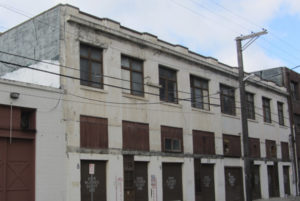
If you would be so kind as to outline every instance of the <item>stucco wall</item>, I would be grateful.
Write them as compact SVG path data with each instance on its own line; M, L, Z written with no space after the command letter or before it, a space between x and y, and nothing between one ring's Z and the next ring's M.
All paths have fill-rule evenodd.
M119 89L107 86L102 89L98 89L82 86L78 80L65 78L61 80L62 85L68 90L66 97L73 100L64 104L64 116L66 123L66 131L69 155L68 168L69 172L67 184L68 188L68 200L80 201L80 171L77 167L81 159L106 160L108 172L107 179L107 192L108 200L123 201L123 196L118 196L115 200L110 196L119 195L116 178L123 178L122 142L122 120L148 123L150 128L149 134L150 138L150 156L136 155L135 160L148 161L148 187L150 192L152 187L150 181L153 174L157 179L157 200L162 201L162 177L161 164L165 161L182 163L183 185L183 200L190 201L195 199L194 186L194 170L192 152L193 152L192 129L214 132L215 136L216 155L223 155L223 147L222 134L240 135L241 131L240 109L236 109L237 116L224 115L220 113L219 87L220 83L236 87L235 93L236 107L239 108L239 93L237 80L231 76L178 57L165 52L166 46L149 35L140 35L121 28L117 23L98 19L79 13L77 9L66 7L64 24L67 31L75 34L65 34L65 39L61 44L61 63L67 66L72 66L78 70L73 70L62 68L62 72L75 77L79 77L79 47L80 41L103 48L103 72L105 76L121 78L121 54L128 55L143 60L144 75L150 83L158 84L158 68L160 64L177 70L177 77L178 91L190 92L190 73L209 80L210 103L212 103L209 111L192 108L190 101L179 101L179 104L162 103L158 104L144 104L148 103L160 103L159 96L150 95L145 93L144 97L137 97L124 93ZM246 90L255 94L256 117L254 121L249 120L249 136L260 138L261 156L265 158L265 139L275 140L277 144L277 157L281 159L280 141L289 141L290 128L286 126L278 126L277 101L284 102L284 115L287 126L288 124L288 111L285 90L270 84L269 86L283 92L278 93L256 85L247 86ZM108 118L109 149L112 154L99 154L86 150L84 154L80 148L80 132L79 115L87 115ZM161 152L160 125L179 127L183 128L184 140L184 155L177 157L163 156ZM225 200L224 166L236 166L243 167L244 162L240 159L220 158L209 158L202 163L215 163L215 190L216 200L221 201ZM262 101L262 95L271 99L271 107L273 123L267 124L263 122ZM257 161L260 165L262 198L268 198L268 184L266 171L267 164L263 161ZM198 59L209 64L216 64L222 70L226 69L233 74L237 73L236 69L227 68L211 59L206 59L199 56ZM104 83L109 85L122 86L122 81L104 77ZM159 88L145 85L144 91L159 94ZM111 31L130 35L126 39L107 33ZM175 47L171 50L179 54L188 54L184 48ZM84 20L90 23L80 25L69 18L75 18L79 21ZM281 182L283 176L281 167L283 163L279 161L279 177ZM295 195L294 182L290 173L291 190ZM179 92L179 98L190 98L189 94ZM145 39L145 45L141 43L137 44L135 37ZM105 102L126 103L138 103L133 105L105 103ZM284 197L283 190L283 181L280 185L280 196ZM76 97L72 94L94 99L93 101ZM149 200L156 200L156 198L149 195ZM292 168L291 162L284 163ZM161 49L152 48L157 46L161 47ZM149 45L149 41L154 42Z
M0 60L1 60L27 66L38 63L36 60L50 60L59 61L59 50L60 22L60 7L56 7L29 20L1 34L0 39ZM9 72L16 70L18 67L12 65L2 64L0 61L0 77ZM9 53L14 54L19 56L13 56L5 53ZM26 57L31 59L25 59L20 56Z
M55 200L60 201L66 201L66 144L64 132L64 123L62 120L62 101L60 100L62 91L55 89L11 81L7 81L0 79L0 104L18 106L18 107L35 108L36 110L36 122L35 155L35 201L51 201ZM10 92L16 92L20 93L19 99L15 100L10 99Z

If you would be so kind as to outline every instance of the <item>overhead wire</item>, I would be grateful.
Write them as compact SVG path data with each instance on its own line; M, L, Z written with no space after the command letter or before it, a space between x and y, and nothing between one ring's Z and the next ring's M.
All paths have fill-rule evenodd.
M182 93L186 93L191 94L189 92L184 92ZM30 17L26 15L25 15L23 16ZM126 80L127 81L131 82L132 81ZM19 14L21 14L20 11ZM50 64L52 64L51 62ZM76 70L78 70L77 68ZM128 88L127 90L129 90ZM218 94L217 92L216 94ZM28 59L28 58L27 57L27 59ZM74 69L74 68L73 67L73 69ZM160 103L160 102L159 101L159 103Z

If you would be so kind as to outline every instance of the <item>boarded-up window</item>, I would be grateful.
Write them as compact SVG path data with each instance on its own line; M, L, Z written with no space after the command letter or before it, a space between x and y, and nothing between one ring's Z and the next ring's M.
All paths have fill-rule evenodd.
M236 157L240 157L241 155L241 145L240 136L236 136L223 134L223 146L224 156Z
M123 149L132 150L149 151L149 125L144 123L140 123L125 121L122 122L123 136Z
M282 160L286 160L285 161L289 160L289 147L288 142L281 142L281 148L282 156Z
M177 152L182 153L183 151L183 130L182 128L178 128L165 126L161 126L161 139L162 151L167 152Z
M276 158L277 156L277 154L276 141L270 140L266 140L266 157L269 158Z
M214 155L215 153L215 142L214 133L210 132L201 131L197 130L193 130L193 146L194 154L203 154Z
M93 117L87 116L82 116L81 114L80 119L80 143L81 147L88 148L108 148L108 120L104 118Z
M12 107L4 105L0 105L0 128L9 129L10 127L10 117L12 113L12 123L11 128L14 129L21 129L24 131L35 131L36 125L36 110L30 108Z
M258 138L249 138L249 145L250 157L257 158L261 157L260 156L260 142Z

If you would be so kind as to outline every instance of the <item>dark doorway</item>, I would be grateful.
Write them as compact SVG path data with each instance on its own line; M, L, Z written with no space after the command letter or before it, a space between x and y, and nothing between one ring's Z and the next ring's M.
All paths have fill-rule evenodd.
M94 167L94 174L93 176L95 180L93 180L97 183L94 194L93 195L94 200L101 201L106 201L106 161L86 160L81 160L81 201L90 201L91 199L91 193L89 189L89 181L91 180L90 167L92 164Z
M260 176L260 172L259 170L260 166L258 165L252 165L251 168L251 176L252 198L253 200L258 199L262 198L261 197L261 193Z
M148 201L148 181L147 174L147 162L135 162L135 182L134 180L135 186L135 201Z
M215 201L215 197L214 178L214 165L212 164L200 164L200 160L195 159L194 165L195 169L195 187L196 197L196 201Z
M289 166L283 166L283 170L284 184L284 190L286 195L290 195L290 186L289 171Z
M163 163L163 201L174 201L174 200L178 201L182 201L182 164L180 163Z
M244 192L243 185L242 168L240 167L225 167L225 187L226 201L244 201Z
M268 179L269 193L269 197L279 197L279 189L278 172L277 163L274 163L274 165L269 165L268 168Z

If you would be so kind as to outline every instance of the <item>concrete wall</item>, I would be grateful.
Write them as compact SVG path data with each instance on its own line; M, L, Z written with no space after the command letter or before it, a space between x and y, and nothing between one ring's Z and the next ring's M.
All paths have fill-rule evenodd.
M51 201L55 200L60 201L66 201L66 144L64 132L64 123L62 120L62 101L61 90L18 82L2 80L1 78L0 83L0 104L17 106L36 109L36 128L35 167L35 201ZM15 100L10 99L10 92L16 92L20 93L19 99Z
M50 60L59 61L59 55L60 25L60 7L56 7L29 20L5 32L0 35L0 59L5 61L27 66L38 63L39 62L35 60ZM4 75L9 72L16 70L17 68L16 66L4 64L0 62L0 77ZM14 56L6 54L7 52L18 56ZM26 57L31 59L25 59L20 56Z

